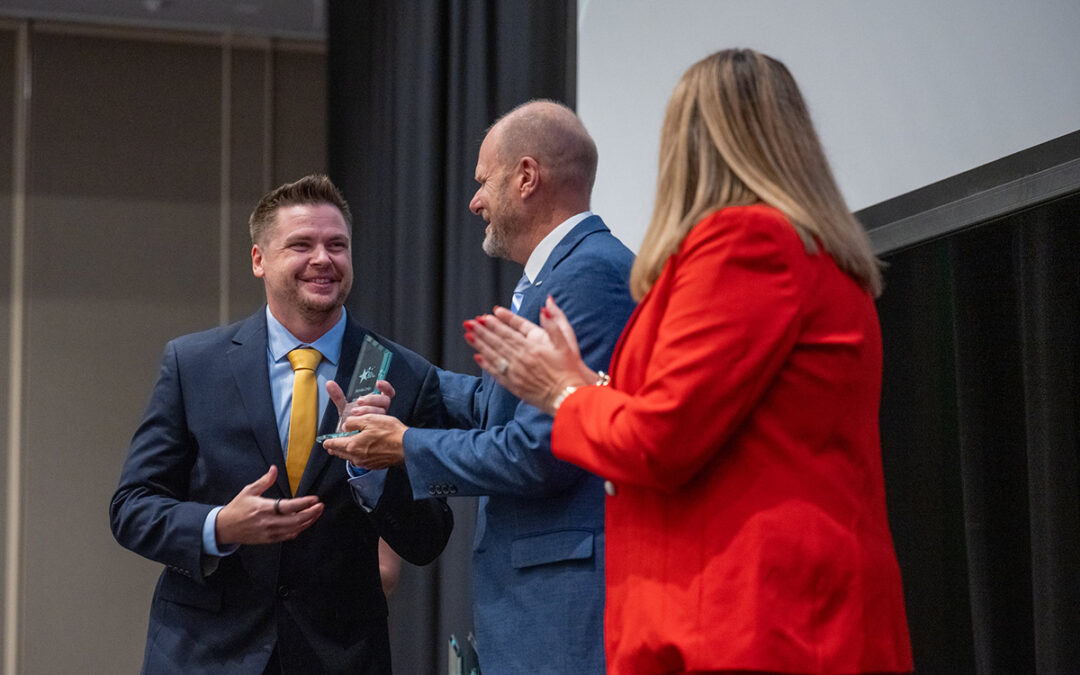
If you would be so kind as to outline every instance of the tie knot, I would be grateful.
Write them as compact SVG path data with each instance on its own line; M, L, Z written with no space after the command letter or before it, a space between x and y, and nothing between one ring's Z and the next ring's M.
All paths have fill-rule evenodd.
M298 348L289 352L287 356L294 371L305 369L313 371L322 359L322 354L317 350L313 348Z
M532 285L525 273L519 280L514 290L514 294L522 293L526 290Z

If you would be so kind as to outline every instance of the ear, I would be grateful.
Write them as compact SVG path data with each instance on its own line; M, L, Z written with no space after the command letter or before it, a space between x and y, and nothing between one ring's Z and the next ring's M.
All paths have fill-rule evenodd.
M518 188L521 198L525 199L538 190L540 185L541 179L539 166L536 160L530 156L525 156L519 161L517 178L518 182Z
M263 265L263 255L259 246L256 243L252 248L251 252L252 262L252 268L254 276L260 278L264 276Z

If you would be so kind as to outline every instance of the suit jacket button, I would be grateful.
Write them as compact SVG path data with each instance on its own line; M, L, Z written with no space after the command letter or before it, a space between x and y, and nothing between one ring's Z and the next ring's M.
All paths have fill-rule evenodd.
M286 585L280 585L277 590L279 597L283 598L287 598L290 593L290 588Z
M617 491L615 484L609 480L605 480L604 484L604 488L605 492L608 496L614 497L616 495Z

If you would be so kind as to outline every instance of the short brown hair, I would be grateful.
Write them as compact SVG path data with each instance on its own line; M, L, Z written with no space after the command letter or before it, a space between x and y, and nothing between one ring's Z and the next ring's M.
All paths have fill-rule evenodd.
M820 244L846 273L874 295L879 295L882 287L881 264L873 253L868 236L847 208L835 182L797 84L788 69L776 59L749 49L732 49L714 53L690 67L679 81L669 102L661 134L657 193L654 211L631 274L630 287L638 300L650 289L670 255L674 253L693 226L708 213L726 206L744 205L760 201L784 213L811 252Z
M327 176L320 174L311 174L294 182L281 185L264 196L256 206L249 219L249 227L252 244L258 244L275 221L277 212L281 207L297 205L328 204L335 206L341 213L350 233L352 228L351 213L347 203L339 189L333 184Z

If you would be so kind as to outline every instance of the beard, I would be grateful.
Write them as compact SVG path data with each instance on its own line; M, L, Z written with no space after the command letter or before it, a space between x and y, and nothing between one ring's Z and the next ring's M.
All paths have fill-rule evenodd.
M311 296L302 292L297 288L293 288L289 294L289 304L297 308L301 314L313 320L324 318L333 314L343 305L351 290L352 280L351 274L342 277L337 292L334 296Z
M488 256L511 260L513 235L520 230L520 217L512 211L509 201L501 198L496 201L495 207L490 214L490 218L482 246L483 250Z
M508 233L502 227L498 227L492 222L487 230L485 238L482 244L482 249L488 256L497 258L510 259L509 240Z

